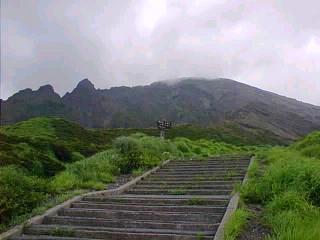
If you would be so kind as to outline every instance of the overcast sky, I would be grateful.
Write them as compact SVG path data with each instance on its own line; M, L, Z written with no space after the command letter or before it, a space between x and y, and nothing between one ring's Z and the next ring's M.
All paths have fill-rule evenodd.
M99 88L123 85L142 85L161 80L192 76L212 78L221 77L229 78L284 95L315 104L320 106L320 0L236 0L232 1L208 0L82 0L1 0L1 98L5 99L20 89L27 88L37 89L40 85L51 84L59 94L71 91L81 79L88 78Z

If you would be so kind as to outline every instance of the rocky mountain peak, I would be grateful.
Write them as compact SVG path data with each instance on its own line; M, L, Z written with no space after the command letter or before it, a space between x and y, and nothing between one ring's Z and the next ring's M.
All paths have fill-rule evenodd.
M51 94L54 93L54 88L50 85L49 84L47 85L41 86L38 91L45 93Z
M82 89L91 90L95 90L95 88L93 84L90 80L86 79L84 79L80 81L77 86L76 89Z

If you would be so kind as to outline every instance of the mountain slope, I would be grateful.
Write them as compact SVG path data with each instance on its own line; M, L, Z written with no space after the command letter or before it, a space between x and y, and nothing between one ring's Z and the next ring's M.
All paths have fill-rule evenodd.
M269 131L283 138L293 139L306 134L313 130L320 129L320 107L304 103L234 81L227 79L216 79L212 80L191 78L185 78L174 83L158 82L146 86L128 87L116 87L103 90L95 89L93 84L87 79L81 81L75 89L61 98L54 93L52 87L44 87L48 92L45 96L41 94L43 87L36 91L26 90L21 91L2 103L2 122L6 124L13 123L36 116L61 116L77 122L86 127L152 127L158 119L168 119L178 123L191 123L209 127L227 121L234 122L246 128L261 129Z

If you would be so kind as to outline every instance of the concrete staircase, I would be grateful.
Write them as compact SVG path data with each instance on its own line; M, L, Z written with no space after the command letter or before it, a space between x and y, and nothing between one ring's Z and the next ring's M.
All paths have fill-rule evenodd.
M182 160L170 162L122 194L114 196L105 196L99 195L84 197L81 201L73 203L70 208L61 209L56 216L46 217L42 224L32 225L26 228L21 236L12 238L16 240L29 239L49 239L64 240L83 239L144 240L189 240L212 239L224 215L235 184L241 183L247 170L250 161L250 157L229 157L227 158L218 158L207 160Z

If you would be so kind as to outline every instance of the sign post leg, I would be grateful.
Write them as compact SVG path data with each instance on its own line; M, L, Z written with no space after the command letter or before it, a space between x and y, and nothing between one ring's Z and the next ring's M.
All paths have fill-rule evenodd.
M163 139L164 139L165 135L165 133L164 129L161 129L160 132L160 138Z

